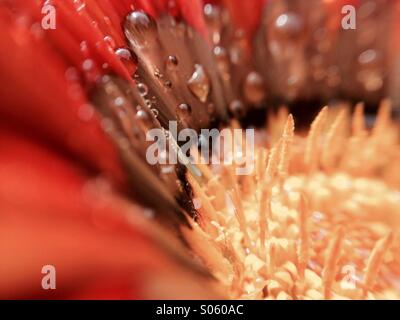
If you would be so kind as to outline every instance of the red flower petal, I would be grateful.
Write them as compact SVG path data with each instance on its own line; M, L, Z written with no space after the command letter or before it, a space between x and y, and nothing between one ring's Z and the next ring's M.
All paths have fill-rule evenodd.
M123 181L123 174L118 156L111 142L102 130L99 122L96 118L79 81L75 79L67 80L66 73L67 67L60 57L54 54L50 45L35 38L25 25L20 25L11 20L6 10L0 10L0 44L3 52L0 58L0 67L2 71L0 75L0 96L2 103L0 109L0 121L1 125L13 126L15 130L20 130L45 142L64 152L69 156L79 160L93 170L104 171L118 181Z
M142 218L138 208L131 206L108 190L105 184L89 180L83 172L53 152L1 129L0 152L0 253L2 260L0 267L0 298L32 298L47 297L56 298L79 297L83 298L116 297L120 298L147 297L142 295L152 277L169 277L186 273L186 278L182 279L182 285L193 282L195 278L172 259L165 246L170 240L161 243L152 236L156 226L146 219ZM56 290L43 290L41 286L42 277L41 270L44 265L53 265L56 269ZM110 286L115 289L109 295L105 290ZM123 285L121 279L126 280Z

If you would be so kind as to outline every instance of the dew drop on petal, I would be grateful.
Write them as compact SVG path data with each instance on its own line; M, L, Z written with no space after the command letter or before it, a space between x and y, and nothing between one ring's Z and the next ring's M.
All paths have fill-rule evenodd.
M202 102L206 102L210 89L210 84L209 79L202 65L196 64L195 66L195 70L190 78L187 83L188 87L193 94Z
M132 59L132 55L129 49L123 48L117 48L115 52L118 57L123 60L127 60L128 61Z
M104 39L105 42L113 49L115 49L116 45L116 43L113 37L109 36L105 36Z
M82 67L83 71L91 71L94 67L94 61L91 59L87 59L82 63Z
M153 108L152 107L151 111L153 114L155 118L157 118L159 114L159 111L157 109Z
M193 205L196 210L200 209L202 207L202 203L200 198L194 198L193 201Z
M143 83L138 83L137 86L139 93L142 97L146 96L148 93L148 89L147 85L146 85Z
M136 57L129 49L125 48L120 48L116 49L115 53L120 59L131 74L134 72L137 60Z
M221 39L221 31L222 25L221 12L220 8L214 5L210 4L206 4L203 9L205 20L209 28L212 42L216 45L220 43Z
M80 50L84 56L88 56L89 54L89 49L88 45L86 41L82 41L80 44Z
M122 107L125 103L125 99L122 97L117 97L114 101L114 105L117 107Z
M172 82L168 80L167 79L164 83L164 86L169 89L172 88Z
M301 17L301 16L296 13L292 12L288 12L280 15L277 18L274 25L275 29L279 34L280 35L289 38L293 38L297 37L301 32L302 34L304 27L304 23Z
M185 103L181 103L177 108L177 114L179 118L184 119L188 119L186 118L190 117L192 111L191 106Z
M371 49L370 49L361 53L358 58L358 62L362 65L365 65L374 62L377 58L377 54L375 50Z
M149 42L154 41L157 37L157 26L155 21L152 17L141 11L134 11L128 15L125 21L125 33L134 48L139 48L145 46Z
M177 57L173 55L169 55L167 59L167 67L171 69L175 68L178 64L178 61Z

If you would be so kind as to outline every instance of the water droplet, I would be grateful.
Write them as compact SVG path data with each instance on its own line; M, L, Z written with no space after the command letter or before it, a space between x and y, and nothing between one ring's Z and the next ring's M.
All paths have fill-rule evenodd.
M358 62L363 65L371 63L375 61L377 57L377 54L375 50L371 49L370 49L361 53L358 58Z
M148 93L148 87L143 83L138 83L137 86L139 93L142 97L146 96Z
M193 201L193 205L196 210L200 209L202 207L202 203L200 198L194 198Z
M179 105L177 109L177 114L179 118L184 119L188 119L186 118L190 117L192 111L191 106L185 103L183 103Z
M94 61L91 59L86 59L82 64L82 69L85 71L91 71L94 67Z
M245 112L245 108L243 104L240 100L233 100L229 105L229 109L232 114L237 118L239 118L243 117Z
M110 82L111 81L111 77L108 75L103 75L101 78L101 82L104 84L106 84Z
M205 102L207 99L210 89L210 85L208 77L205 72L205 71L202 65L196 64L195 66L195 70L191 77L187 83L188 86L190 90L201 102Z
M164 86L167 88L172 88L172 82L168 80L167 79L164 83Z
M141 109L139 110L138 110L136 114L136 118L141 121L146 122L148 121L150 117L148 113L145 110Z
M265 97L264 81L260 74L254 71L248 74L246 78L243 90L246 98L250 103L259 104Z
M82 53L84 56L88 56L89 54L89 49L88 45L86 41L82 41L80 44L80 49Z
M130 50L125 48L118 48L115 52L119 58L123 59L124 60L128 60L128 61L132 59L132 55Z
M232 64L237 65L243 64L244 61L249 58L248 53L249 55L249 49L248 44L245 42L247 41L235 40L229 49L229 54L230 60Z
M140 47L147 44L151 41L155 40L157 36L157 26L155 21L152 17L141 11L134 11L128 15L125 22L125 33L130 42L136 47Z
M304 28L304 24L303 20L299 14L291 12L286 12L288 13L281 14L276 20L274 25L275 27L275 31L276 31L280 34L278 35L288 38L295 38L299 36L303 30Z
M112 49L115 49L116 45L116 43L114 39L112 39L114 38L110 36L106 36L105 35L104 40Z
M160 69L156 69L154 72L154 76L157 78L162 78L163 76L163 74L158 70Z
M159 114L159 111L157 109L153 108L152 107L151 111L153 114L155 118L157 118Z
M122 107L125 103L125 99L122 97L117 97L114 101L114 105L117 107Z
M178 64L178 60L176 56L172 55L170 55L169 57L168 55L167 62L167 67L172 69L173 68L177 66Z
M115 52L116 54L121 60L124 64L125 66L128 70L130 74L132 74L136 68L137 59L136 57L129 49L125 48L118 48Z
M204 7L204 12L205 20L209 28L212 42L216 45L220 43L221 39L221 31L222 25L221 14L221 10L217 6L210 4L206 4Z

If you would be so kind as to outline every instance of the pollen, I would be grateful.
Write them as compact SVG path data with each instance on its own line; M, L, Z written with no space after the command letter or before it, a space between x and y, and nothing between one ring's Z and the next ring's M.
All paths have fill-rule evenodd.
M399 128L391 118L390 102L385 100L381 103L373 129L366 128L363 103L357 104L352 115L348 108L331 109L324 107L312 123L309 132L296 132L294 118L284 110L280 110L266 128L256 133L261 137L254 150L255 164L252 175L235 176L235 164L200 165L201 181L188 172L187 177L193 191L193 195L200 203L196 218L191 220L192 230L182 226L183 234L195 255L202 260L217 280L217 285L227 298L238 299L400 299L400 240L398 236L400 225L400 163ZM239 124L235 122L229 127L236 128Z

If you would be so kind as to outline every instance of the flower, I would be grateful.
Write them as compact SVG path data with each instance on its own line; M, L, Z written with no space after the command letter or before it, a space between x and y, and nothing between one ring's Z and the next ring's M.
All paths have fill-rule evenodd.
M281 1L119 0L10 0L0 4L0 94L2 105L0 109L0 254L3 262L0 267L0 298L297 298L398 298L399 256L398 220L400 171L399 164L398 124L390 118L391 102L398 103L396 84L399 70L398 21L382 18L391 11L394 18L399 15L400 5L386 1L379 9L374 1L311 1L306 3ZM150 165L146 162L147 132L153 128L168 128L168 122L177 120L180 128L238 127L259 123L267 108L269 112L267 127L257 130L256 172L250 176L234 177L231 166L197 166L202 175L199 181L185 166ZM335 108L321 110L306 136L305 130L294 131L294 123L302 125L301 116L313 114L311 100L329 102L334 98L361 100L372 106L382 101L372 132L364 124L364 106L358 103L351 118L345 102ZM341 8L345 3L357 7L360 32L345 33L340 28ZM56 289L52 290L43 285L49 264L56 271ZM277 101L287 102L294 117L283 107L275 114L270 107ZM377 29L388 33L393 41L378 41ZM54 28L44 28L42 19L54 19ZM307 110L296 108L300 104L308 106Z

